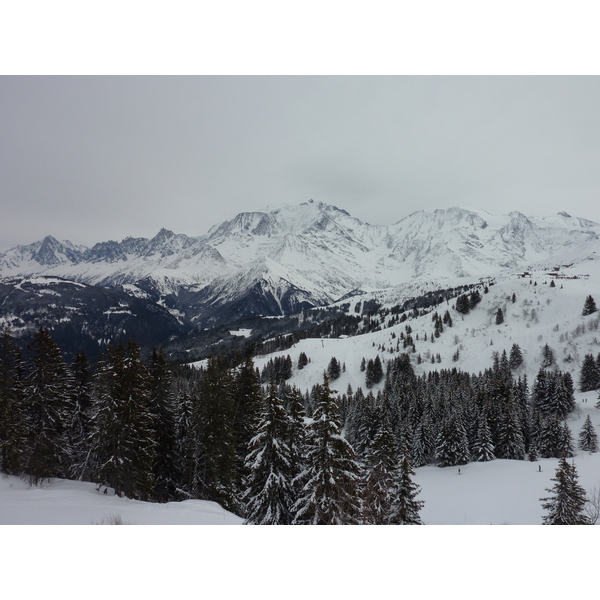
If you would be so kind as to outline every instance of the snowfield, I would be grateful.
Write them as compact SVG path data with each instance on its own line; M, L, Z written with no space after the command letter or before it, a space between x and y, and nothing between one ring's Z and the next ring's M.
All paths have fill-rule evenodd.
M415 469L414 481L423 487L419 498L426 501L420 514L425 525L541 525L544 512L539 499L551 495L546 490L555 484L551 480L555 475L558 459L548 458L532 462L526 461L497 459L489 462L471 462L460 467L460 476L457 467L440 468L435 466L426 466ZM595 489L600 491L600 453L590 454L586 452L576 451L576 456L567 460L575 464L579 478L579 484L586 490L588 498ZM594 406L598 400L596 392L576 393L578 408L568 420L576 447L579 432L588 413L596 430L600 432L600 410Z
M92 483L63 480L55 480L38 487L32 486L16 477L0 475L0 525L103 525L118 524L141 525L234 525L240 524L244 521L213 502L192 500L162 504L146 502L117 497L112 493L103 494L104 488L97 492L97 485Z

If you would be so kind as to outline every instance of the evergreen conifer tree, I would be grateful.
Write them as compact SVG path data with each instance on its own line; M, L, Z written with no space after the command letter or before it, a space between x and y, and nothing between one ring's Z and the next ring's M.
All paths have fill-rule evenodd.
M304 469L305 443L305 412L301 393L296 387L292 387L287 396L288 412L288 427L286 439L290 450L291 473L291 477L294 495L294 504L299 496L299 475Z
M25 471L31 483L36 484L44 479L56 477L66 477L72 464L72 454L68 434L74 411L73 391L74 383L71 373L64 361L59 349L47 329L40 327L30 346L31 353L24 396L25 424L27 431Z
M498 442L496 449L496 454L498 458L518 460L523 460L525 453L525 447L522 434L522 429L517 408L513 400L509 399L506 410L502 416L500 423Z
M238 369L234 379L232 388L234 417L233 432L236 442L236 485L240 487L249 474L245 462L250 449L250 441L256 435L260 418L264 408L264 400L261 389L260 381L257 376L252 358L248 357Z
M411 480L415 473L412 469L409 459L408 450L404 448L401 459L399 469L398 483L393 492L393 499L389 517L387 522L390 524L407 525L421 525L422 521L419 513L425 501L415 500L420 491L420 487Z
M8 474L18 475L22 472L25 462L25 452L27 439L26 418L24 402L24 389L25 383L24 364L21 352L7 327L4 329L0 337L0 470Z
M587 452L594 453L598 451L598 440L597 435L593 426L589 415L588 414L579 435L579 446L582 451Z
M457 299L455 307L456 311L463 315L469 314L470 309L469 300L467 295L460 295Z
M492 438L485 414L482 414L478 420L477 437L473 447L472 460L481 462L493 460L496 458L494 452L494 447Z
M366 466L366 471L363 496L363 514L362 521L367 524L381 525L387 524L395 491L399 483L398 472L398 458L395 438L389 422L389 411L384 405L378 429L371 444L368 449L365 460Z
M564 432L560 421L553 415L548 415L542 422L538 440L537 441L537 447L541 457L546 458L552 457L559 458L562 454L562 448L564 444Z
M150 375L141 362L139 348L135 342L130 340L126 349L121 342L116 346L110 344L98 366L93 393L94 409L92 419L92 450L97 462L95 477L97 484L113 487L117 495L140 500L149 500L153 498L154 482L152 470L155 458L154 425L150 405Z
M582 313L583 317L591 314L597 311L597 308L594 300L592 296L588 295L585 301Z
M600 388L600 370L592 354L586 354L584 358L580 374L580 391L584 392L594 390Z
M306 468L299 477L302 484L301 495L294 507L295 513L294 524L350 524L359 522L360 506L358 490L359 479L359 470L352 447L341 435L341 425L337 403L330 388L328 379L325 374L312 423L308 426L307 433Z
M220 358L214 357L209 360L201 380L199 404L196 422L196 434L198 438L198 458L196 489L199 498L217 502L226 509L238 514L242 508L238 501L238 493L236 485L236 442L234 428L234 415L235 407L232 390L233 384L231 375Z
M294 492L292 484L292 456L287 440L289 429L288 418L274 383L271 383L262 415L259 421L257 434L250 440L249 453L246 459L246 467L249 473L243 498L245 505L246 523L265 525L291 524L293 517Z
M173 376L163 351L154 349L151 355L149 364L150 386L150 401L149 406L153 424L155 447L153 470L154 482L154 499L158 502L167 502L178 499L177 490L181 476L179 471L180 463L177 447L174 396L172 387Z
M542 508L549 512L543 518L543 525L585 525L590 523L589 519L584 513L586 498L585 490L578 483L578 476L574 464L570 466L563 456L559 461L555 476L552 480L556 482L553 488L545 490L554 495L553 496L540 499L543 503Z
M452 466L466 464L470 458L467 434L461 419L455 414L451 414L442 424L436 442L436 458L440 467Z
M559 372L553 375L553 383L549 399L548 412L554 415L560 419L565 419L569 413L573 411L576 407L574 395L572 379L569 373L563 374Z
M498 325L502 324L504 321L504 317L503 312L501 308L498 308L495 319L495 324Z
M93 465L91 459L91 422L92 400L91 395L92 375L87 356L84 350L75 354L72 370L74 381L73 395L74 399L74 414L68 432L72 453L71 475L80 480L91 481Z
M327 372L330 381L333 381L339 378L341 374L341 369L340 364L336 358L332 357L328 365Z
M302 370L308 363L308 358L305 352L300 352L298 360L298 370Z
M517 369L523 362L523 357L522 352L519 345L515 343L511 348L509 362L511 370Z
M555 359L553 350L549 346L548 344L545 344L542 350L542 368L547 368L551 366L555 363Z

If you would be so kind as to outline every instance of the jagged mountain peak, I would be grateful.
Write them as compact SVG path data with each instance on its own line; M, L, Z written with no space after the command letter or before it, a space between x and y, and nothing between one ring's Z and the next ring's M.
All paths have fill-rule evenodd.
M426 278L477 277L521 269L566 255L573 257L593 252L600 240L600 224L560 214L549 217L534 217L515 211L502 215L493 215L484 210L455 206L451 208L414 212L391 226L371 225L351 216L347 211L316 200L294 204L284 204L259 211L243 212L211 229L205 236L191 237L163 228L151 239L129 237L120 242L100 242L89 249L58 241L50 235L30 246L20 246L0 255L0 276L43 274L63 277L97 285L116 286L144 282L144 289L156 293L157 297L176 296L182 291L202 292L201 310L210 305L214 315L220 305L245 302L251 289L254 298L268 292L270 299L266 306L256 301L254 306L291 307L300 302L322 304L358 289L380 289Z

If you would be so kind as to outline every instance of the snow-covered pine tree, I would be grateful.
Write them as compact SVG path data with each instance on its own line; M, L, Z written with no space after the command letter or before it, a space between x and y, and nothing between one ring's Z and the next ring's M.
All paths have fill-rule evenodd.
M158 502L168 502L179 498L177 491L181 477L179 470L181 462L178 452L176 433L174 395L172 387L173 383L173 376L163 351L154 349L151 355L149 364L150 386L150 411L152 416L154 433L154 440L156 444L153 468L154 482L154 500Z
M22 472L25 462L25 453L27 436L25 408L24 404L25 368L21 352L9 331L5 326L0 337L0 470L8 474L17 475Z
M584 392L594 390L600 388L600 370L598 367L597 363L592 354L586 354L584 358L580 374L580 391Z
M554 353L547 343L543 346L542 353L542 368L547 368L551 366L555 363L555 358Z
M519 345L515 343L512 346L510 352L509 364L511 369L517 369L523 362L523 357L522 352Z
M198 460L196 488L199 498L217 502L227 510L239 514L242 508L238 501L238 491L236 485L236 442L234 430L234 415L235 407L232 388L233 384L231 375L219 357L212 357L208 362L200 383L200 394L198 412L195 421L198 440Z
M547 372L540 368L533 385L531 400L532 406L542 414L548 414L549 410L548 409L550 403L549 398L549 380Z
M456 414L452 413L442 424L436 440L436 453L435 457L438 461L438 466L442 467L466 464L470 459L467 434L461 419Z
M292 387L287 394L286 402L288 407L288 427L286 440L290 449L291 477L294 495L294 504L299 496L299 484L298 475L304 470L305 442L306 433L304 420L305 414L301 392L296 387Z
M455 310L461 314L464 315L468 314L470 310L470 306L468 296L463 294L458 297L456 301Z
M578 483L578 476L574 464L569 465L565 457L561 457L559 461L555 476L552 480L556 482L553 488L545 490L554 495L553 496L540 499L543 509L549 512L543 518L543 525L585 525L590 523L589 519L584 513L586 498L585 490Z
M409 459L408 450L404 448L400 462L398 479L398 483L393 491L393 499L390 514L387 520L388 524L407 525L421 525L422 521L419 513L424 505L424 501L416 500L416 496L420 493L420 486L415 483L411 478L416 474L412 469Z
M91 421L92 401L91 397L92 375L87 356L83 350L75 355L71 368L74 379L74 388L73 392L74 402L74 414L68 432L72 453L72 457L70 474L77 479L84 481L92 481L91 442Z
M360 389L355 396L356 402L353 413L352 420L348 429L348 440L359 458L364 458L369 446L372 442L379 426L379 413L373 393L369 392L366 397L359 393Z
M473 447L472 460L482 462L487 461L494 460L496 457L494 453L494 446L490 430L484 413L480 415L478 421L477 436Z
M582 312L582 316L586 316L591 314L597 311L597 308L594 299L591 295L588 295L585 301L584 306Z
M236 441L236 485L240 487L249 474L245 465L246 458L249 452L249 444L258 431L258 423L264 408L264 399L262 394L260 381L257 376L252 358L248 357L238 368L234 378L232 389L235 416L233 426L233 431Z
M506 409L501 418L500 423L498 439L498 443L496 446L496 455L498 458L518 460L523 460L525 453L525 447L522 434L522 428L518 409L513 399L509 398Z
M325 374L312 422L307 429L306 468L298 478L302 483L301 495L294 507L295 515L294 524L351 524L359 522L360 506L358 488L360 478L359 469L352 447L341 435L341 426L336 399L329 387L329 381Z
M308 358L305 352L300 352L298 360L298 370L302 370L308 363Z
M72 374L65 363L60 351L47 329L40 327L30 346L31 357L28 364L28 371L24 397L25 421L27 432L25 470L31 483L36 484L45 479L56 477L67 477L72 461L72 454L67 431L74 415L74 403L73 396L74 382Z
M579 446L582 451L593 453L598 451L598 440L597 435L593 426L589 415L588 414L579 435Z
M572 379L569 373L563 374L559 372L551 375L553 382L551 389L551 393L549 399L548 412L555 415L558 419L565 419L569 413L573 411L576 407L574 395Z
M537 448L541 457L546 458L554 457L559 458L562 454L561 450L564 444L564 432L560 421L553 415L549 415L541 421L541 428L537 442Z
M498 325L503 324L504 322L504 316L503 312L501 308L498 308L497 313L496 311L495 324Z
M271 383L264 405L263 412L259 420L257 432L250 442L248 455L246 459L246 468L248 472L243 499L245 505L246 523L261 525L288 525L292 523L293 517L294 492L292 484L292 456L287 440L289 429L289 421L274 383Z
M365 476L363 494L363 501L362 522L366 524L381 525L387 523L393 499L393 495L399 482L398 457L396 442L389 420L389 409L386 401L381 412L378 429L368 449L365 459Z
M417 467L423 466L432 461L435 455L435 443L430 420L428 413L423 413L422 417L415 429L412 438L411 455L411 464Z
M469 296L469 308L472 309L476 308L476 307L482 299L480 292L477 290L473 290Z
M116 495L141 500L151 500L154 492L154 481L152 471L155 449L153 419L150 407L150 375L141 362L139 348L135 342L130 340L126 349L121 342L116 346L110 344L98 365L94 383L92 427L92 449L97 465L95 476L96 483L114 488Z
M570 457L574 456L574 445L572 436L571 431L565 420L560 427L560 435L558 449L557 453L561 456Z
M339 362L336 357L332 357L328 365L327 372L330 381L336 380L340 377L341 373L341 367Z

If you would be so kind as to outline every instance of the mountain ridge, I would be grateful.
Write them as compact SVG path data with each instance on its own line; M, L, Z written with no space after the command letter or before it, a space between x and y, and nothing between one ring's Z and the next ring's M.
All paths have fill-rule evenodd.
M320 202L310 201L294 205L288 204L262 211L241 212L232 219L215 225L204 235L192 237L163 228L152 238L127 237L120 242L112 240L97 243L89 249L50 236L26 246L17 246L0 254L0 277L45 275L61 277L87 284L114 287L140 284L143 289L159 298L179 295L184 291L197 295L192 310L200 314L210 308L213 316L219 306L230 306L252 296L256 301L256 310L282 314L303 306L328 304L357 289L384 289L419 279L436 279L480 277L554 260L560 262L561 255L584 256L600 248L600 224L563 212L547 217L529 217L515 210L505 215L494 215L483 210L454 207L431 211L415 211L391 225L371 225L352 216L345 210Z

